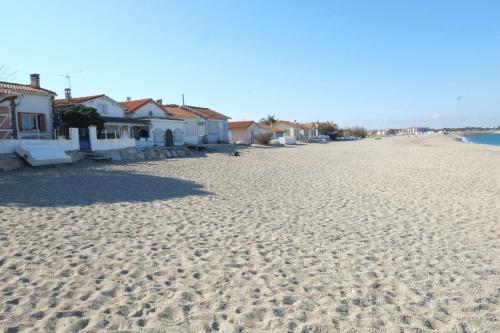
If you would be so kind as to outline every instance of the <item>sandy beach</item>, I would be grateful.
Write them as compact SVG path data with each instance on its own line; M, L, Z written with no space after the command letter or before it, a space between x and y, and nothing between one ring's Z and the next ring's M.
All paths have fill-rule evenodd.
M0 328L6 332L94 332L98 331L167 332L494 332L500 329L500 147L459 143L446 136L422 136L302 145L293 147L243 149L240 158L214 152L203 157L128 163L87 163L65 166L0 173Z

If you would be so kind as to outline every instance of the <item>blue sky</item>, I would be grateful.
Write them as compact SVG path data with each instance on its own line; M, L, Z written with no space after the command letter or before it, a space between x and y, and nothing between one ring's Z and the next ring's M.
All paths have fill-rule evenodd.
M117 100L122 100L127 96L161 98L167 103L180 103L182 92L186 97L186 104L207 106L229 115L234 119L257 119L269 113L281 119L304 121L333 119L343 126L360 125L373 128L425 125L434 127L475 125L500 126L500 1L348 1L18 1L3 2L0 24L2 35L0 65L5 66L9 81L27 83L29 73L40 72L42 85L62 95L67 82L60 74L70 74L74 96L104 93Z

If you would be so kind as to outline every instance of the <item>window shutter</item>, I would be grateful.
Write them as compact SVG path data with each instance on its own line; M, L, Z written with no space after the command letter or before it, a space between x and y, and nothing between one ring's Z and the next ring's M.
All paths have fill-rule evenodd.
M40 114L39 117L40 115L40 119L39 130L42 131L46 131L46 125L45 114Z
M23 116L23 113L19 112L17 113L16 113L18 128L19 130L23 130L23 124L22 120Z

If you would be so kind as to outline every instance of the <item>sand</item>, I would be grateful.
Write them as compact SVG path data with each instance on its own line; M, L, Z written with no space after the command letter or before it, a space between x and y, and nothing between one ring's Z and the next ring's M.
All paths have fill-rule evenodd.
M281 148L255 148L242 150L240 158L216 153L202 157L134 163L84 164L0 173L0 328L5 331L71 332L75 331L190 332L495 332L500 328L500 148L461 143L443 135L315 144Z

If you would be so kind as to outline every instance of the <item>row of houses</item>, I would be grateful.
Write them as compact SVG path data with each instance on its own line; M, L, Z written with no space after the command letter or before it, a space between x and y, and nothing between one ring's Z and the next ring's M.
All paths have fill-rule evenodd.
M77 105L95 108L105 122L104 135L109 134L132 137L139 141L151 142L156 145L177 146L190 144L229 142L228 122L229 117L209 108L186 105L163 104L161 100L155 100L151 98L134 99L128 98L122 101L118 101L104 94L73 97L70 88L65 89L64 99L56 99L57 94L40 86L40 76L32 73L29 84L22 84L7 82L0 82L0 125L0 139L8 139L53 138L55 131L59 125L55 110Z
M318 123L301 123L283 120L280 120L268 125L254 122L255 121L239 121L229 122L229 138L231 142L238 142L255 143L259 133L260 134L265 133L269 134L271 138L282 144L294 144L298 141L313 141L319 138L320 133L319 132Z
M136 99L128 98L118 101L104 94L99 94L88 96L73 96L70 88L65 89L63 98L58 99L56 93L41 86L39 74L31 74L29 84L23 84L8 82L0 82L0 140L25 139L56 139L65 133L65 129L59 115L60 111L80 105L95 109L104 122L104 128L99 134L99 138L120 138L135 139L135 146L140 148L151 146L176 146L234 142L256 143L257 134L265 134L277 142L284 144L294 144L298 141L310 141L319 138L318 123L301 123L283 120L267 125L249 121L230 121L230 117L206 107L186 105L166 104L160 99L146 98ZM80 149L90 149L89 131L81 128L79 134Z
M428 127L418 126L413 126L415 127L401 128L391 128L379 130L374 130L369 133L373 136L381 136L402 135L409 135L424 134L429 132L432 130Z

